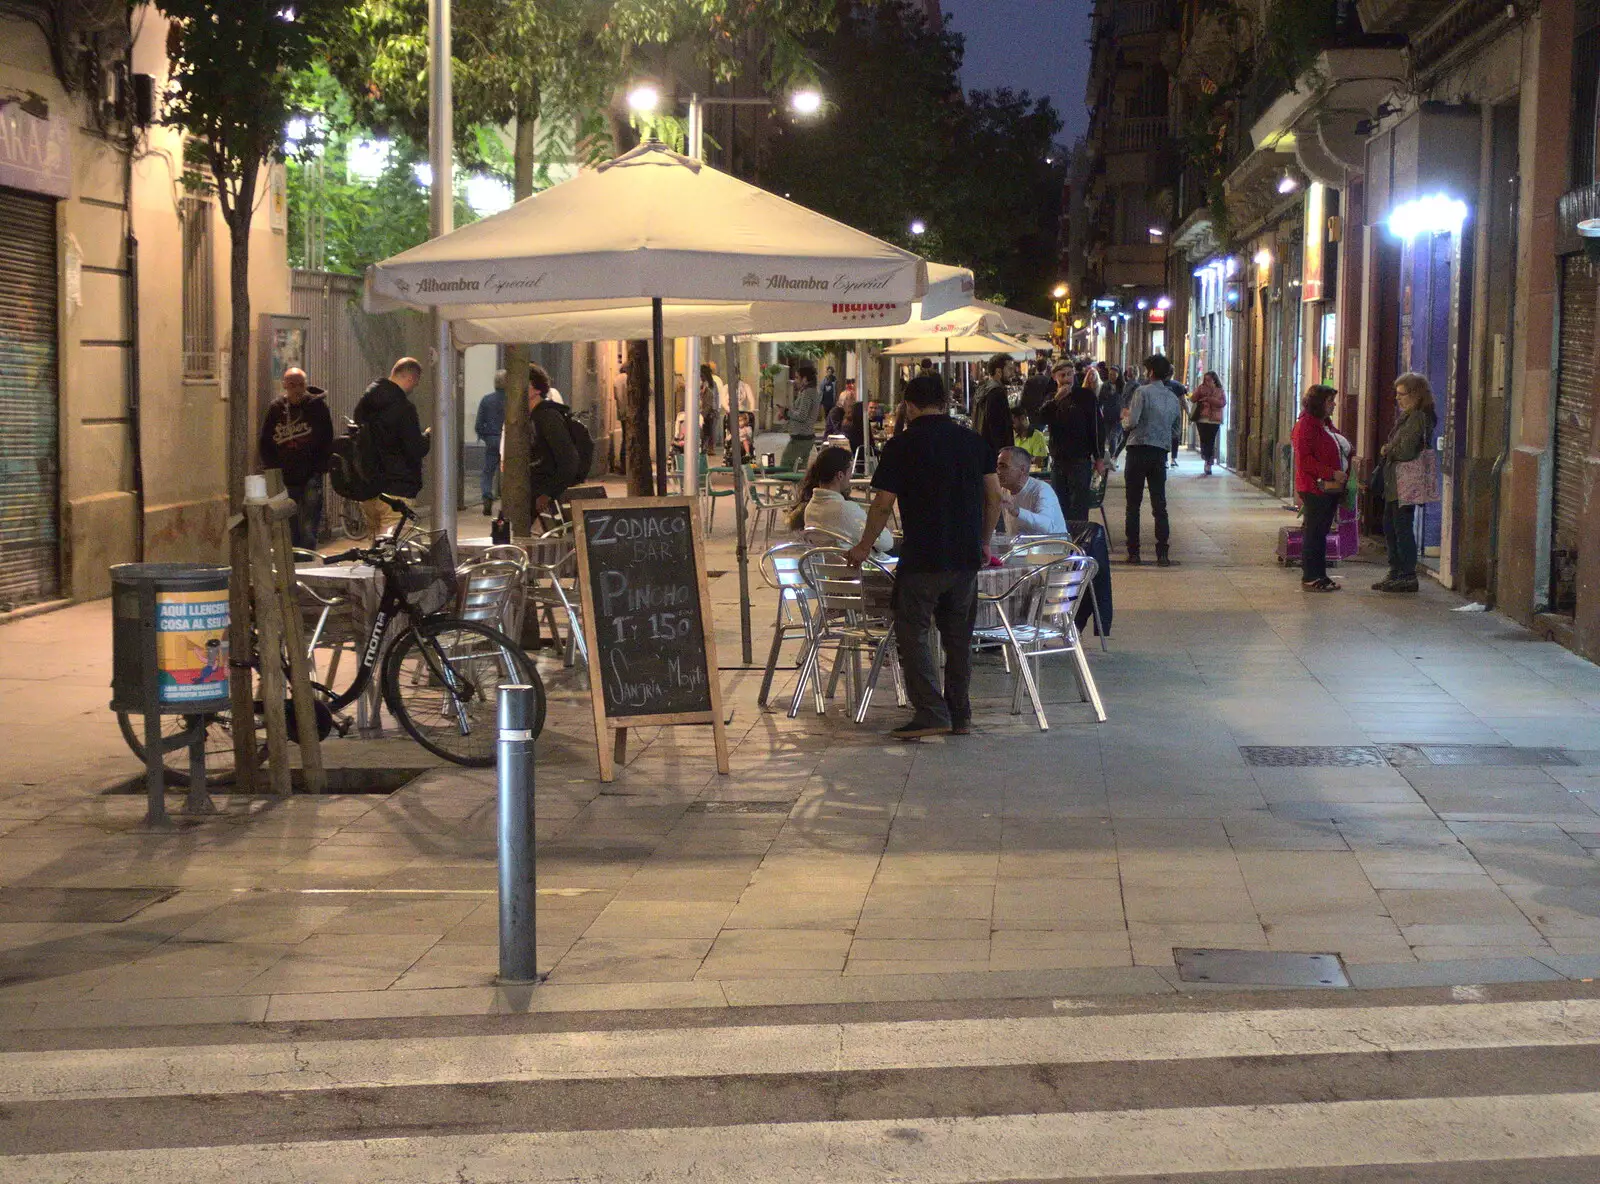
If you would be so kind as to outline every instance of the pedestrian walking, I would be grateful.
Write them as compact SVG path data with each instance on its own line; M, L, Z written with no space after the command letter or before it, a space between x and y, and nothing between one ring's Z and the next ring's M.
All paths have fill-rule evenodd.
M1141 564L1140 520L1145 490L1149 490L1155 529L1157 566L1173 566L1170 554L1170 528L1166 492L1166 466L1182 415L1180 399L1165 382L1171 375L1170 361L1157 353L1144 361L1144 383L1134 391L1122 416L1127 439L1125 472L1126 492L1125 534L1129 564Z
M483 515L492 517L501 462L501 444L505 415L505 394L506 371L500 368L494 376L494 389L483 396L479 403L475 419L475 434L483 446L484 451L480 479Z
M1168 376L1163 382L1178 399L1178 419L1173 431L1170 450L1171 455L1170 466L1176 468L1179 463L1179 454L1186 432L1186 420L1188 412L1188 386L1171 377L1171 365L1168 361Z
M1029 376L1024 383L1017 407L1031 417L1036 415L1039 410L1055 393L1056 384L1051 375L1051 370L1045 355L1039 354L1031 365L1032 369Z
M585 429L580 432L567 407L548 398L551 387L550 376L540 365L529 366L528 402L530 491L535 509L540 514L549 513L569 488L585 478L592 455L592 444Z
M1048 431L1052 480L1059 503L1068 521L1083 521L1089 517L1093 476L1104 464L1098 406L1071 363L1063 360L1052 371L1057 383L1057 395L1040 410L1039 420Z
M374 381L359 399L352 415L361 433L370 433L370 443L362 446L362 453L375 457L378 491L410 503L422 491L422 463L431 447L431 430L424 430L410 395L422 378L422 364L414 358L404 357L395 363L388 377ZM375 538L398 519L398 513L376 497L361 503L369 533Z
M1389 568L1388 575L1373 585L1374 590L1391 593L1414 594L1420 589L1417 575L1418 545L1415 530L1415 504L1402 503L1397 485L1396 465L1417 459L1425 450L1433 447L1437 418L1434 396L1428 379L1419 373L1407 372L1395 380L1394 389L1400 415L1388 439L1381 449L1378 472L1373 475L1376 483L1380 472L1384 500L1383 521Z
M1216 455L1216 445L1227 400L1219 377L1215 371L1206 371L1201 383L1192 396L1192 416L1198 436L1204 467L1202 476L1212 476Z
M821 412L826 415L832 411L836 405L838 397L838 387L835 368L831 366L826 368L825 375L819 387Z
M973 427L998 455L999 449L1013 445L1014 439L1011 423L1011 412L1007 380L1012 361L1006 354L996 354L986 362L986 378L977 393L974 405Z
M1302 411L1291 434L1296 491L1303 510L1302 571L1302 589L1319 593L1339 591L1341 586L1327 575L1327 538L1348 486L1345 457L1330 424L1337 391L1331 386L1318 384L1309 387L1301 402Z
M896 643L914 716L890 734L907 741L938 733L967 734L971 726L971 637L975 617L977 571L985 563L1002 504L994 451L981 437L948 417L944 385L934 374L913 378L905 388L907 427L886 442L871 483L875 492L861 541L848 551L850 562L862 563L898 503L903 530L893 596ZM929 644L932 627L938 628L945 656L943 693L939 688Z
M309 385L304 370L290 367L282 376L282 394L269 405L257 443L264 468L280 470L287 494L296 506L296 513L289 523L293 547L315 550L318 544L324 499L325 476L329 468L333 438L332 417L325 401L323 388Z
M821 400L815 367L810 365L802 365L795 370L799 384L795 391L790 405L779 422L779 427L789 433L790 441L783 454L781 463L784 470L801 471L807 466L815 441L815 431L821 408Z
M1108 366L1101 385L1098 402L1102 432L1102 443L1105 457L1110 461L1120 455L1124 444L1124 432L1122 427L1121 416L1127 393L1121 368Z

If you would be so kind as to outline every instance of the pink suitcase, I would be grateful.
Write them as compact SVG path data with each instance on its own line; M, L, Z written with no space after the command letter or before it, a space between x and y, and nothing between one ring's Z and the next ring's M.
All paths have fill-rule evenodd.
M1327 557L1330 567L1355 556L1359 547L1359 532L1357 515L1354 510L1341 506L1338 511L1335 523L1328 535ZM1298 564L1302 559L1304 536L1303 527L1280 527L1277 546L1277 561L1285 566Z

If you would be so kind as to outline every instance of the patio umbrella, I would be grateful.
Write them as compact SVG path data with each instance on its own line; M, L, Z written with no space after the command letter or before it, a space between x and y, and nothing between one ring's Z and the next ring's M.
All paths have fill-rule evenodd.
M948 358L957 359L989 357L998 354L1024 358L1033 352L1017 341L996 333L978 333L963 336L959 335L938 337L932 336L904 341L883 351L885 357L913 357L944 353Z
M837 315L881 315L887 323L910 318L910 305L928 292L928 267L918 256L650 142L507 209L369 267L366 304L369 311L405 308L435 310L452 323L555 313L592 313L609 307L649 316L655 347L658 491L665 493L665 308L699 302L825 305ZM697 399L697 384L689 382L691 404ZM537 340L522 334L500 340Z

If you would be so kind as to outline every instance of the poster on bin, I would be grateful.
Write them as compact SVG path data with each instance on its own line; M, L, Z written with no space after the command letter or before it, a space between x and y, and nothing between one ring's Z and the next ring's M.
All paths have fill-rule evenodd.
M157 593L157 665L159 677L159 697L162 705L226 707L229 698L228 663L229 592L225 589L200 591L163 591Z

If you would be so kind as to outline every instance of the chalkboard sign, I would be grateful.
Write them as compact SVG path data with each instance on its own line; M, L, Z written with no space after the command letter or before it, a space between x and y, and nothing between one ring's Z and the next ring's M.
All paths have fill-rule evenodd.
M702 542L694 499L678 497L580 501L572 503L590 668L589 672L602 779L611 780L613 758L624 757L627 727L678 724L713 724L720 771L728 771L713 631L706 610L708 598ZM618 729L615 754L607 749L607 726Z

